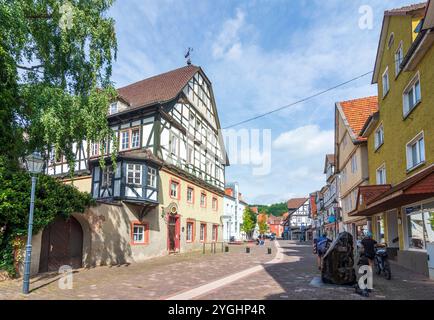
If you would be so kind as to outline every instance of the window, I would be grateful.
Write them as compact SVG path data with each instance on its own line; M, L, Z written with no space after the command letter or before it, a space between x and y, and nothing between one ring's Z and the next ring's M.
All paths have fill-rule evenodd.
M206 207L206 193L202 192L200 198L200 206L202 207Z
M121 150L129 149L129 143L130 137L129 132L130 134L129 130L125 131L122 131L121 134Z
M91 150L91 156L97 156L99 153L99 144L97 143L92 143Z
M110 187L112 183L112 177L113 171L112 166L107 166L103 169L102 174L102 187Z
M218 208L218 202L217 198L213 197L212 200L212 208L213 210L217 210Z
M194 189L192 187L188 187L187 190L187 202L189 203L193 203L194 201Z
M137 164L128 164L127 167L127 183L130 184L140 185L142 184L141 179L141 165Z
M419 134L414 138L414 139L407 144L407 168L408 170L413 168L417 166L425 161L425 154L424 139L423 132Z
M408 115L416 106L421 100L421 92L419 74L417 74L415 78L409 84L404 92L403 99L403 109L404 117Z
M207 225L205 223L201 223L200 226L200 241L202 242L206 242L206 229Z
M132 233L131 235L132 239L132 244L148 244L149 242L149 226L147 223L137 222L133 222L131 227Z
M192 222L187 222L186 239L187 242L193 242L194 240L194 223Z
M124 150L132 148L136 148L140 147L140 129L138 128L132 128L134 129L129 129L122 131L121 132L121 145L120 150Z
M353 173L357 172L357 156L358 155L354 154L351 159L351 172Z
M378 149L384 142L384 131L382 123L375 132L375 149Z
M149 167L148 166L147 177L147 186L150 187L156 188L157 171L155 168Z
M394 33L392 32L389 37L388 44L388 49L390 49L394 42Z
M138 129L134 129L132 130L131 139L131 148L136 148L140 147L140 130Z
M383 97L387 96L386 95L389 91L389 83L388 66L382 76L382 83L383 93Z
M187 148L187 162L188 164L192 164L193 162L193 147L189 146Z
M173 135L172 136L170 143L170 152L174 155L178 155L178 144L179 142L178 137L177 137Z
M385 165L382 165L381 167L376 170L376 183L380 185L382 184L386 184L386 170Z
M212 241L217 241L218 237L218 225L213 225L212 232Z
M175 181L172 180L170 183L170 197L178 199L179 193L179 182Z
M430 203L421 205L407 208L405 210L407 217L407 237L408 247L414 249L419 249L423 250L426 249L426 244L434 242L434 227L432 222L434 219L434 203Z
M399 46L399 47L395 53L395 74L397 77L401 70L401 64L403 60L404 56L403 51L403 47L402 40Z
M110 114L113 114L118 112L118 106L117 102L114 102L110 104Z

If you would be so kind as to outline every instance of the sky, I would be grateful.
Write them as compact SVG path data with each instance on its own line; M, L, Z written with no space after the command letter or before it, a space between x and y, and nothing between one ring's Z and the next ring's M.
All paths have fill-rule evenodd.
M202 67L212 84L220 122L223 128L252 117L289 104L373 70L384 10L415 3L419 0L267 0L232 1L226 0L211 1L201 0L117 0L108 14L115 19L118 44L117 60L114 65L112 80L119 87L186 65L184 55L187 48L192 47L192 63ZM226 182L238 181L243 197L251 204L270 204L287 200L292 197L307 197L309 193L320 189L325 183L324 166L325 154L334 152L334 108L336 102L377 94L377 87L370 82L373 76L369 75L315 98L234 128L238 130L247 129L271 130L271 139L259 154L259 162L265 154L271 158L270 169L261 174L254 174L255 161L249 164L238 164L233 155L229 154L230 166L226 168Z

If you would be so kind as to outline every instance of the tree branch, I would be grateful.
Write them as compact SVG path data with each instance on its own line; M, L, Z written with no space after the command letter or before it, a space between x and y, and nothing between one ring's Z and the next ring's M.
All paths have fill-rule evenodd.
M42 65L38 65L29 67L18 65L17 64L17 68L22 69L27 71L31 71L42 72L42 71L38 70L36 70L40 68L44 66Z

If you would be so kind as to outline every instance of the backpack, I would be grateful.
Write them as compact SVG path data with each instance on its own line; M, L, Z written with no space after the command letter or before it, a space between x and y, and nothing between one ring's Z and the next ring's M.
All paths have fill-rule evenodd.
M322 238L318 240L317 246L317 250L318 254L322 255L325 254L328 248L328 244L330 240L326 238Z

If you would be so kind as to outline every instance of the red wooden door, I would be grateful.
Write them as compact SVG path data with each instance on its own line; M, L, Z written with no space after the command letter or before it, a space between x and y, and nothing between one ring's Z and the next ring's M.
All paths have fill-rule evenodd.
M180 221L179 216L171 216L173 215L169 216L168 231L168 248L169 252L175 252L179 251L180 247Z

